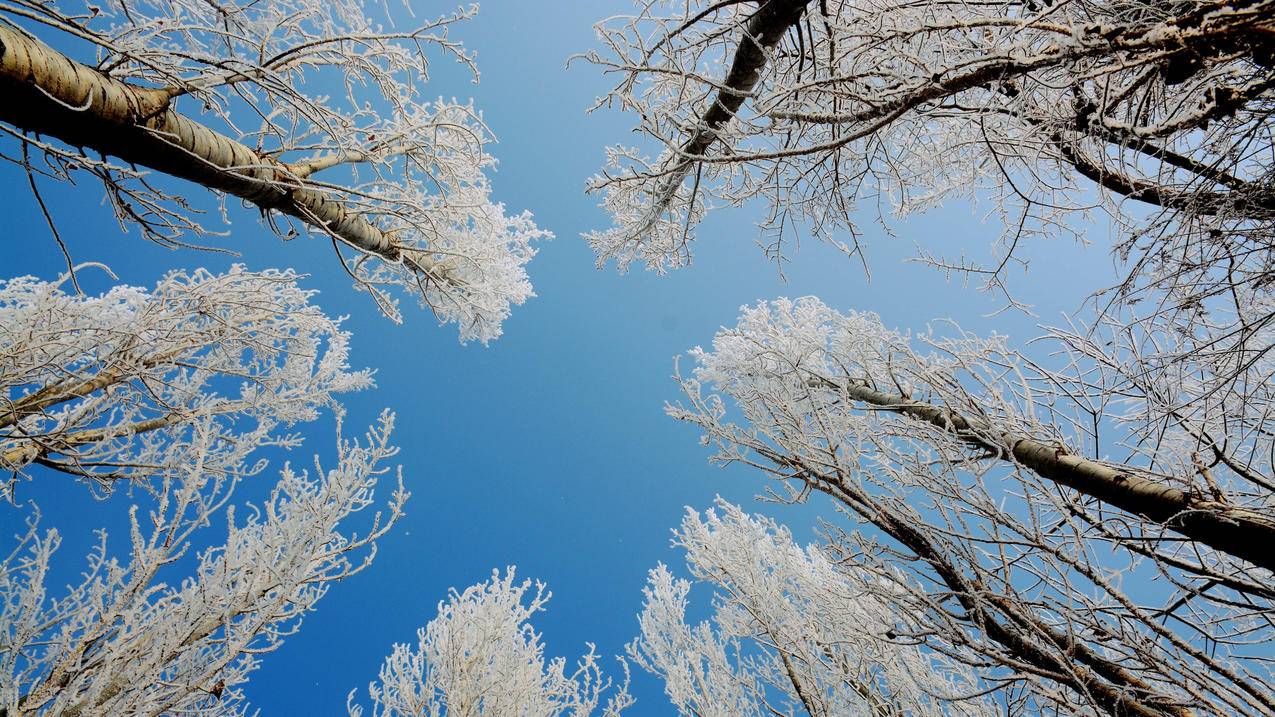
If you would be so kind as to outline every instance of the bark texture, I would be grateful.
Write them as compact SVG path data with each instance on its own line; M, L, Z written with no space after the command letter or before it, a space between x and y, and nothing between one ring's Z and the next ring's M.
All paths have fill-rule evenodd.
M362 251L422 273L437 273L435 263L426 252L408 247L373 222L304 182L287 164L267 156L176 111L172 105L180 90L143 87L117 80L72 59L10 27L0 26L0 120L26 132L51 136L78 147L88 148L235 196L266 210L289 215Z
M800 18L809 0L771 0L764 3L749 20L726 77L710 108L703 115L699 126L681 150L684 155L702 155L716 137L716 131L732 119L756 85L767 60L767 53Z

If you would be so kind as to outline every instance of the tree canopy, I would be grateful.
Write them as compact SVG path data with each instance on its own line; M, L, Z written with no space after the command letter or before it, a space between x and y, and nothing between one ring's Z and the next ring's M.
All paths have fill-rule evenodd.
M638 146L612 146L590 184L610 224L584 234L600 266L686 269L725 206L761 212L755 235L783 276L806 237L867 263L870 222L897 228L918 212L989 206L995 233L924 238L918 257L936 283L959 273L993 292L1016 331L968 331L952 319L905 331L882 317L893 296L928 287L880 285L849 307L838 298L756 296L707 343L674 360L679 397L664 412L698 431L701 443L774 507L753 515L732 496L685 509L671 539L684 569L581 530L636 510L611 496L621 471L665 452L593 391L603 382L639 393L628 364L581 369L607 339L537 323L557 352L521 351L522 368L471 358L448 374L437 356L380 339L378 360L412 364L388 386L399 407L449 434L409 423L401 455L390 410L352 438L350 405L382 380L356 357L358 320L326 313L315 301L324 277L253 266L255 255L123 281L65 235L67 214L45 194L100 186L118 227L170 248L224 250L216 235L248 214L284 241L305 234L332 245L330 274L348 278L394 321L405 295L482 345L498 337L513 307L533 296L526 267L547 231L493 199L494 136L475 102L424 95L440 59L477 80L476 56L453 36L477 7L419 20L406 8L337 0L110 0L105 3L11 1L0 12L0 149L66 265L58 276L0 276L0 504L11 530L0 553L0 715L253 715L248 679L297 632L329 591L366 570L397 528L396 564L346 617L378 652L362 678L339 671L350 717L628 715L651 678L680 715L1196 717L1275 714L1275 429L1270 418L1275 372L1275 137L1275 0L988 0L636 0L636 11L600 21L585 66L611 83L597 104L630 113ZM415 578L458 556L484 531L523 556L612 554L572 587L614 582L603 603L565 616L593 630L625 589L636 617L616 644L587 642L564 657L534 624L550 614L548 584L511 565L464 589L415 590ZM489 428L506 412L531 441L574 430L551 457L552 471L588 471L589 504L522 478L530 449ZM1066 268L1028 266L1028 244L1068 237L1111 254L1114 282ZM1052 324L1037 321L1019 295L1018 267L1029 279L1074 283L1089 297ZM406 539L407 472L424 525L439 522L442 544ZM448 502L447 480L523 515ZM367 629L387 614L412 620L407 642ZM573 455L604 436L620 447L589 469ZM67 535L100 525L85 558L60 550ZM283 459L320 435L335 448L302 461ZM416 591L403 603L380 595L392 577ZM607 302L569 296L572 322ZM649 342L621 307L607 321ZM519 90L542 91L556 80L519 75ZM92 502L92 512L63 514L66 495ZM658 494L674 477L655 475L637 489ZM390 465L415 452L414 471ZM485 475L494 460L514 478Z

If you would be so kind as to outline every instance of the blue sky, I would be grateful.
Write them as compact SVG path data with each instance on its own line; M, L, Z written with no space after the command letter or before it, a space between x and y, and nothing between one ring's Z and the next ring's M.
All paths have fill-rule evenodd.
M1035 320L1019 314L987 317L1000 303L920 266L903 263L916 242L940 252L982 254L1000 230L963 205L895 225L895 237L886 237L869 214L862 218L873 278L829 247L805 241L782 282L756 246L752 211L722 209L701 227L694 266L662 277L636 270L626 275L598 268L580 233L606 225L606 218L583 188L608 143L631 142L632 118L613 112L584 114L608 81L585 62L563 69L567 55L593 48L592 23L633 6L619 0L541 3L489 0L459 34L477 54L483 82L473 87L457 73L441 70L431 93L475 98L498 137L495 194L513 210L529 209L558 238L543 244L529 269L538 297L515 309L502 337L487 347L458 344L454 327L438 327L426 311L410 311L402 327L380 318L366 296L353 291L325 241L278 241L249 209L233 211L231 236L217 242L242 256L168 250L121 233L95 187L43 186L46 196L75 260L106 262L127 283L150 285L167 269L246 262L252 268L291 267L310 274L305 285L322 290L317 302L332 314L348 314L356 366L374 366L379 389L350 397L348 426L366 425L387 405L398 413L399 459L412 495L407 516L384 542L374 566L334 588L283 649L268 656L247 691L264 716L342 712L347 691L367 686L393 642L411 641L450 587L465 587L508 565L548 583L555 597L536 621L552 654L573 658L592 640L602 654L618 654L633 635L646 571L660 561L679 567L682 559L667 542L686 505L705 508L716 494L775 515L804 537L822 503L804 508L762 507L752 499L763 484L747 471L711 468L693 430L663 416L663 403L678 398L671 359L733 322L741 305L776 296L817 295L834 308L877 311L888 325L919 330L932 318L952 318L968 329L1028 339ZM1055 319L1111 274L1104 235L1087 251L1065 243L1028 248L1045 281L1015 283L1043 320ZM2 275L57 276L63 264L20 171L0 167L7 235L0 247ZM58 507L49 516L67 535L59 566L73 576L96 526L118 525L119 505L91 501L73 486L51 479L28 490ZM636 715L666 714L669 709L654 678L635 673ZM331 455L331 424L319 422L293 460L306 464L311 453ZM1057 281L1048 269L1083 266L1090 277L1076 286ZM203 190L172 182L175 191L206 198ZM417 15L433 15L446 8L421 3Z

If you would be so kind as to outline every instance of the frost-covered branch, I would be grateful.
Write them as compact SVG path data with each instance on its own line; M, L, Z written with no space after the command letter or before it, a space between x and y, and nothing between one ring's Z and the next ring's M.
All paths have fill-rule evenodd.
M663 564L650 572L640 624L641 636L628 647L633 661L664 679L666 693L683 716L757 716L800 713L816 717L859 714L866 717L988 715L998 713L983 699L968 667L922 651L913 635L920 631L914 619L877 594L892 590L889 580L841 570L819 547L800 548L785 529L765 517L745 515L738 507L719 500L717 508L701 514L689 510L673 540L687 550L687 563L695 579L715 586L712 619L692 626L686 616L692 583L675 577Z
M454 57L476 73L471 56L449 35L452 26L476 12L473 6L405 30L383 29L358 2L302 0L233 3L179 2L38 3L21 0L5 7L0 25L0 86L7 99L0 111L11 135L26 145L19 162L34 174L69 180L79 171L100 178L122 223L137 226L152 240L181 245L206 228L184 202L153 186L138 165L185 179L258 207L285 238L298 232L276 226L276 216L332 241L338 254L353 247L355 258L337 257L362 288L372 291L384 311L397 318L395 302L381 287L396 284L431 308L442 320L459 323L462 340L495 338L511 307L533 295L523 267L534 253L529 243L545 235L526 214L510 216L491 197L486 173L495 162L485 150L491 134L473 104L421 99L430 49ZM47 35L97 58L79 61L36 38ZM45 160L38 167L26 150Z
M1097 189L1119 229L1115 252L1129 273L1112 296L1132 302L1150 287L1187 308L1235 288L1266 290L1275 221L1270 122L1275 80L1275 7L1270 0L1159 2L1136 0L956 3L876 0L657 3L641 0L638 12L599 24L600 49L588 59L618 79L604 103L635 113L645 146L611 148L606 169L590 182L613 218L613 227L587 236L602 263L613 259L624 269L634 260L660 270L687 264L696 226L712 207L758 202L768 208L762 228L771 258L782 258L787 241L805 231L854 252L860 207L909 214L958 198L994 202L1005 225L997 259L1008 260L1024 238L1078 234ZM1005 291L1004 267L952 262L925 252L924 260L969 272Z
M503 576L495 570L490 579L459 592L453 590L448 600L439 604L437 616L418 632L418 645L396 644L379 672L379 680L369 685L373 717L476 717L480 715L542 717L559 715L616 717L633 702L627 691L627 678L602 704L602 695L613 687L611 679L603 677L593 645L569 675L563 657L546 661L540 636L529 623L531 616L542 610L550 597L543 583L515 582L515 571L511 566ZM350 693L349 714L356 717L364 712Z
M188 445L188 469L182 476L165 479L149 508L134 506L130 515L130 546L121 556L109 549L104 532L79 582L60 595L46 584L51 559L60 541L57 530L40 531L33 518L22 542L0 566L0 671L0 704L9 715L153 714L236 715L247 713L240 687L265 653L277 648L333 583L360 571L375 555L375 543L398 518L407 495L400 484L384 507L355 528L350 518L374 505L374 488L395 450L387 444L393 417L386 414L362 444L340 440L335 467L325 470L316 463L315 475L285 467L269 496L259 504L237 507L229 502L238 477L202 470L202 460L216 444L215 431L197 432ZM185 554L199 550L192 573L177 580L160 576ZM208 526L223 523L226 538L202 549Z
M0 467L23 472L35 464L89 479L106 489L118 480L177 479L189 469L191 441L200 440L202 471L206 474L257 470L247 458L262 446L294 446L299 440L285 429L316 418L321 408L339 409L336 395L372 386L371 372L349 369L349 334L309 302L314 292L301 289L294 273L277 271L251 272L238 265L225 274L172 272L150 290L120 285L97 297L66 292L68 278L49 283L28 277L0 282Z
M923 644L977 668L979 677L1004 686L1003 699L1022 708L1120 715L1275 714L1272 677L1258 647L1271 639L1272 599L1267 530L1275 515L1267 424L1270 360L1266 353L1246 354L1237 374L1236 352L1220 350L1186 364L1166 338L1146 341L1173 357L1173 371L1154 364L1146 354L1115 366L1105 362L1112 345L1092 354L1067 331L1058 331L1063 350L1049 369L1011 350L1003 337L931 334L913 338L885 329L874 315L836 312L812 298L747 307L737 327L719 332L710 350L695 350L696 375L683 381L688 404L669 408L672 415L700 426L722 461L753 465L780 482L771 497L802 501L814 490L830 495L860 531L828 526L832 550L841 568L875 575L898 588L886 593L895 609L925 622L915 633ZM1180 511L1164 520L1136 502L1170 497L1182 497ZM1197 519L1235 531L1231 541L1195 531ZM1099 488L1068 475L1072 470L1109 482ZM1215 380L1243 388L1221 396Z

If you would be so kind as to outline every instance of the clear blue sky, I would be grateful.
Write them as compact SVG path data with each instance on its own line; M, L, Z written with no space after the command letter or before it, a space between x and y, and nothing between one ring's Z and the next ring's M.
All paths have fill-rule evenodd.
M584 112L608 82L585 62L564 70L566 56L593 47L593 22L633 7L623 0L535 2L487 0L477 19L458 30L478 56L483 81L475 88L455 73L443 71L431 91L443 96L475 96L499 139L495 194L513 210L529 209L558 238L542 245L529 271L539 297L516 309L501 338L488 347L458 345L454 327L438 328L427 313L413 310L401 327L380 318L365 295L355 293L323 241L280 242L248 209L234 211L232 236L218 243L241 253L241 257L164 249L120 232L94 187L44 186L52 210L76 260L106 262L128 283L150 285L166 269L242 261L254 268L291 267L310 274L307 285L322 290L318 301L329 313L350 315L355 365L376 367L379 389L350 398L349 426L368 424L385 405L397 410L399 458L414 498L369 571L336 586L282 649L269 655L247 690L264 715L343 713L346 692L367 686L394 641L411 641L449 589L485 579L493 568L516 564L521 575L546 580L555 596L537 622L551 653L574 658L593 640L602 654L618 654L634 633L646 571L658 561L682 565L667 541L685 506L706 507L716 494L776 515L804 537L822 503L804 509L764 507L752 500L762 483L747 471L713 469L693 430L663 416L663 403L677 398L671 359L734 321L739 307L762 298L815 294L835 308L877 311L888 325L921 330L930 318L952 317L969 329L1029 339L1034 320L1020 315L985 317L1000 304L918 265L901 263L917 241L937 251L982 255L1000 227L983 224L969 207L956 207L897 226L892 239L863 217L873 279L828 247L806 241L782 283L756 246L750 211L722 210L700 228L695 266L666 276L598 270L580 233L607 223L583 183L601 165L604 144L632 141L633 118L610 112L587 117ZM6 237L0 245L0 274L55 277L63 266L21 172L1 166ZM1053 320L1109 275L1105 236L1086 252L1069 245L1031 248L1042 282L1016 284L1044 320ZM80 569L92 527L118 525L119 505L91 502L77 486L52 479L29 486L67 536L58 564L68 580ZM635 672L636 716L670 711L656 679ZM307 429L309 444L291 458L304 464L313 452L331 455L330 424ZM1092 279L1068 286L1052 268L1084 265ZM189 196L205 196L201 189L171 183ZM428 4L417 15L435 15L445 7Z

